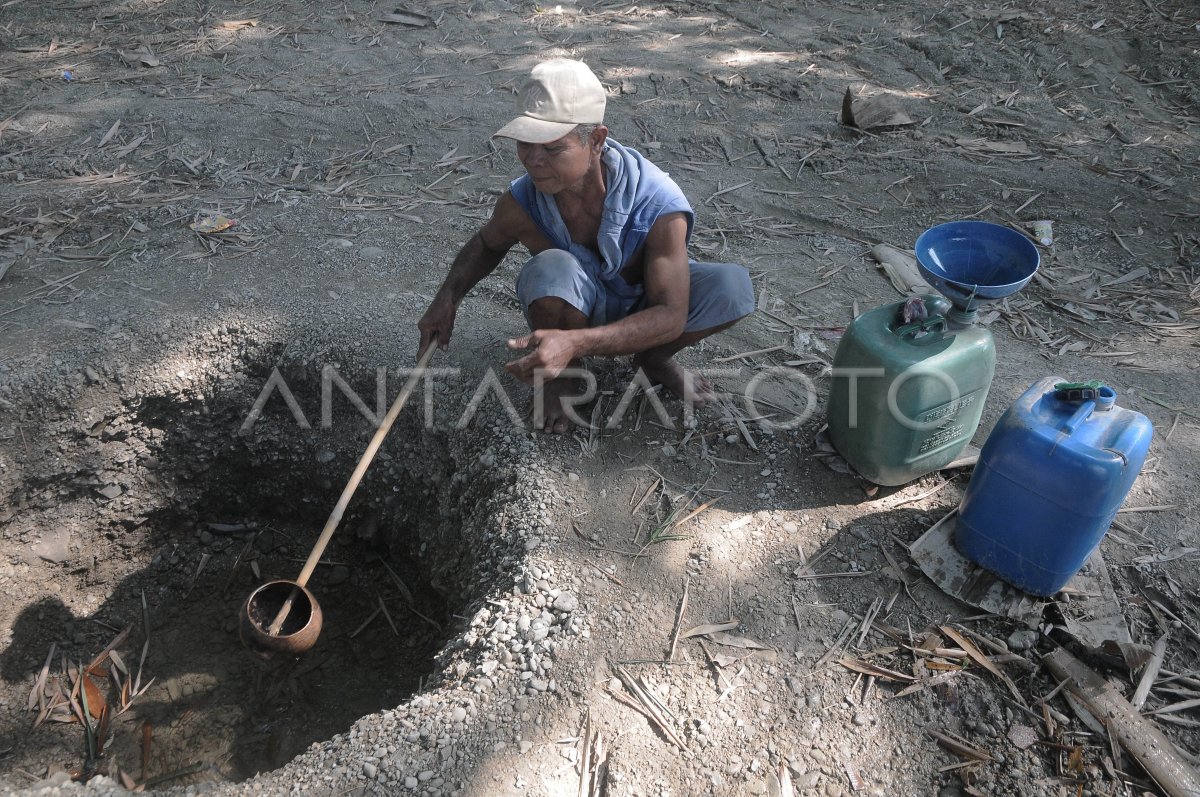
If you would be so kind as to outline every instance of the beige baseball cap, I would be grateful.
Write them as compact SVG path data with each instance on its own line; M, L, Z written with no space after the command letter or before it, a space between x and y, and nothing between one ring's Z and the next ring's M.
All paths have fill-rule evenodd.
M580 61L560 58L544 61L535 66L520 93L522 114L497 131L493 136L513 139L522 142L540 144L554 141L564 136L579 124L602 124L606 102L606 92L598 79L586 64Z

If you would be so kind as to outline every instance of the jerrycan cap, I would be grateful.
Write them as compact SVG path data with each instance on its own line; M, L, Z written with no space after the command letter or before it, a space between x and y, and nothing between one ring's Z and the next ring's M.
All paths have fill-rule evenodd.
M1115 405L1116 393L1112 388L1099 381L1090 381L1086 382L1061 382L1054 385L1054 397L1064 402L1079 403L1090 401L1094 402L1096 410L1105 411L1109 410Z

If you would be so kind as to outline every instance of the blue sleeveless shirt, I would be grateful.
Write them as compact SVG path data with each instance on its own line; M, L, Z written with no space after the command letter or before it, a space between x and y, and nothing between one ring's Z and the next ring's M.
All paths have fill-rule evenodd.
M591 247L574 242L559 212L553 196L538 192L527 174L516 179L509 185L512 195L554 247L568 251L611 292L624 296L638 295L642 290L642 285L630 286L619 276L622 269L642 247L654 222L664 214L682 212L687 220L687 237L690 241L695 214L680 188L666 173L635 150L624 146L609 137L601 157L605 169L606 193L597 241L600 257Z

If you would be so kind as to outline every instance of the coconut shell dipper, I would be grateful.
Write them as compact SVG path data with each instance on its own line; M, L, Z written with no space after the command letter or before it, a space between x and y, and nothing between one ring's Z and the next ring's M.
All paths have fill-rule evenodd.
M418 361L417 365L379 426L340 496L296 581L278 580L266 583L249 595L242 608L239 626L243 642L255 652L265 655L276 653L299 655L314 645L321 631L323 616L316 598L306 586L335 531L351 498L387 434L425 371L436 348L437 339L435 335Z

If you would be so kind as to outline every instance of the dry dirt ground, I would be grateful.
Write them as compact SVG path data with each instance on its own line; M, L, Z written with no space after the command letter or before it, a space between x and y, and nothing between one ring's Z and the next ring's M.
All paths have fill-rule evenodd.
M909 562L905 546L959 501L968 470L874 491L813 457L829 383L824 367L854 312L900 298L867 254L875 242L910 248L919 232L943 220L975 218L1023 228L1038 218L1056 222L1036 282L989 314L1000 361L977 444L1016 395L1045 374L1106 381L1156 426L1149 459L1103 552L1135 641L1165 640L1165 661L1144 708L1157 726L1195 763L1199 696L1197 330L1200 326L1200 118L1200 14L1183 0L979 4L704 2L533 5L493 0L421 3L137 0L0 0L0 788L56 791L94 775L87 787L378 794L577 794L587 738L603 740L609 795L782 794L781 773L798 793L1132 795L1158 788L1132 758L1071 710L1039 662L1054 641L947 598ZM298 662L258 662L236 640L237 604L264 577L293 577L372 429L334 384L329 424L320 423L322 375L340 374L373 409L377 369L387 367L387 400L413 357L416 321L456 251L520 167L510 146L487 137L511 115L521 78L540 57L584 58L609 88L611 134L669 169L698 210L693 257L746 263L762 296L757 313L684 357L691 366L733 369L716 380L735 397L755 374L780 365L755 410L780 422L803 410L802 375L816 386L817 406L789 432L707 408L691 430L640 397L619 428L550 439L515 426L494 394L457 430L479 380L509 359L503 341L523 328L512 287L517 252L464 303L453 344L434 364L455 369L426 394L434 424L423 430L416 402L391 437L313 582L328 617L319 647ZM863 133L838 124L846 89L860 99L890 95L914 124ZM910 643L955 648L946 624L1001 661L1015 694L970 656L915 654ZM598 362L601 420L617 406L631 372L622 360ZM276 392L256 424L238 433L275 366L305 417L305 429ZM682 628L736 619L735 638L688 637L664 665L686 583ZM621 668L662 700L665 731L637 712ZM903 683L846 668L844 658L941 683L900 698ZM1116 661L1087 660L1127 697L1140 679ZM523 408L529 392L502 375L502 392ZM219 216L237 223L204 233Z

